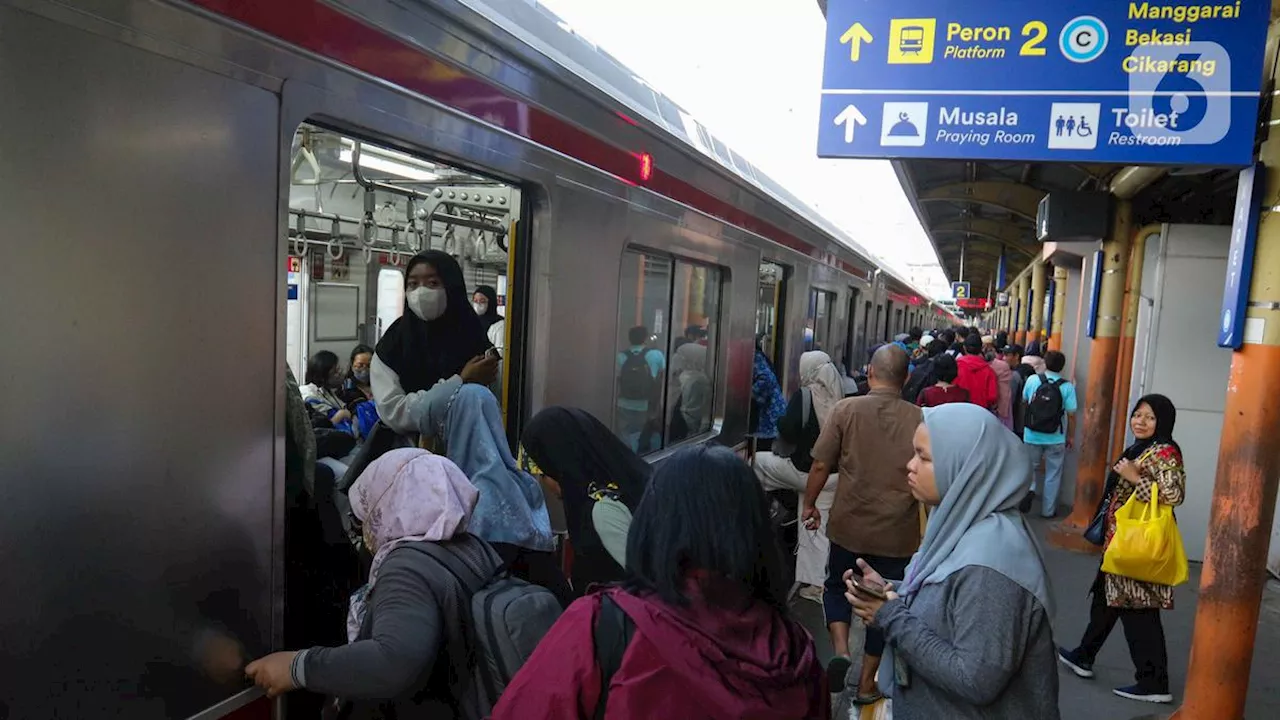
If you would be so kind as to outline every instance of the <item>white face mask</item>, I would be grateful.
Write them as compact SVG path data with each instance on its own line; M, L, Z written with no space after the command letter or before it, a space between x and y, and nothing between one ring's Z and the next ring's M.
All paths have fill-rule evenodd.
M412 312L424 321L432 321L442 316L447 308L447 298L444 288L438 288L418 287L408 293L406 297L406 305Z
M475 311L478 315L482 316L486 313L488 308L487 303L483 303L473 302L472 304Z

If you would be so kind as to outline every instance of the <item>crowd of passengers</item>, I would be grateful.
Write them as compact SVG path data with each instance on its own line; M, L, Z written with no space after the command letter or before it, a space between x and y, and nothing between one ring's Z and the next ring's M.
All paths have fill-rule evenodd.
M459 264L445 253L427 251L407 264L405 311L374 348L356 347L344 375L328 356L314 358L301 389L288 373L286 646L247 665L245 674L274 697L288 692L291 716L347 718L822 718L890 696L898 720L946 718L1059 718L1057 662L1088 678L1094 657L1117 621L1123 622L1138 671L1138 685L1117 691L1138 699L1163 700L1169 688L1159 610L1172 607L1170 589L1098 572L1090 623L1077 649L1057 649L1052 632L1053 594L1034 533L1023 517L1036 461L1051 455L1016 430L1014 397L1039 403L1031 382L1056 382L1065 397L1058 356L1048 352L1036 374L1006 393L982 377L963 383L965 358L979 358L1000 384L1013 382L992 367L997 339L950 329L932 337L914 332L872 351L863 387L852 386L824 352L803 354L799 389L786 403L771 364L756 360L754 425L766 441L751 465L727 448L697 445L678 450L654 469L608 426L579 408L549 407L531 418L513 455L506 437L494 385L500 365L479 293L469 296ZM1135 441L1113 467L1103 504L1108 540L1115 529L1115 511L1133 494L1181 503L1184 482L1171 402L1160 395L1140 400L1130 419ZM368 437L359 420L360 403L371 403L381 425L416 444L399 443L362 466L358 449L328 464L317 457L324 430ZM766 489L797 493L802 530L793 574L785 565ZM796 591L822 605L836 657L823 669L811 635L793 618L788 603ZM334 526L331 494L342 475L359 472L346 494L360 529L358 549ZM566 578L554 552L549 505L563 506L572 569ZM855 665L848 649L854 615L864 628L863 657ZM1036 367L1036 353L1007 347L1002 355ZM950 398L954 386L969 392L961 402ZM509 612L495 619L494 602Z

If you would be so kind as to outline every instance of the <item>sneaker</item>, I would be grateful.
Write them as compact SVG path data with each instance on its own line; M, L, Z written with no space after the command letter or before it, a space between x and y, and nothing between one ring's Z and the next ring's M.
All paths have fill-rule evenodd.
M823 602L823 588L811 585L804 585L798 592L799 597L816 603L822 606Z
M1063 648L1059 648L1057 654L1059 661L1079 677L1087 679L1093 678L1095 674L1092 668L1092 663L1084 660L1076 651L1069 651Z
M1172 694L1166 692L1162 693L1143 690L1138 684L1126 687L1113 689L1113 693L1118 696L1133 700L1145 702L1166 704L1172 702L1173 698Z
M841 656L837 656L831 660L826 669L827 675L828 689L829 693L834 694L842 692L846 686L846 677L852 665L850 658Z

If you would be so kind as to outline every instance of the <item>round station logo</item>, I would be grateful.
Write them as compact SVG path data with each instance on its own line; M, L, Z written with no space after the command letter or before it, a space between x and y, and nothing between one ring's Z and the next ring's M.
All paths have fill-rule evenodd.
M1088 63L1100 57L1107 47L1109 35L1106 25L1095 16L1080 16L1068 22L1061 31L1059 42L1061 51L1068 60L1078 63Z

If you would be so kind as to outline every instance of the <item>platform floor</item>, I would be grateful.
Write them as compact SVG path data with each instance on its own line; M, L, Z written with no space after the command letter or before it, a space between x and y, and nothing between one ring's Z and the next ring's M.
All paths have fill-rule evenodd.
M1063 719L1086 718L1093 720L1128 720L1150 716L1161 717L1172 712L1180 701L1185 681L1195 614L1200 567L1193 562L1189 582L1175 590L1175 609L1164 613L1163 619L1169 650L1175 704L1170 706L1151 705L1119 698L1111 693L1112 688L1133 683L1133 670L1121 627L1117 627L1096 661L1094 680L1082 680L1060 667L1060 707ZM1246 718L1258 720L1280 718L1280 583L1271 582L1265 596L1253 661ZM1055 632L1057 643L1065 645L1075 645L1087 624L1089 599L1086 593L1098 567L1099 557L1050 548L1046 544L1046 560L1052 575L1058 610ZM823 662L830 659L832 652L819 604L799 599L792 603L797 615L813 633ZM1050 523L1036 519L1033 523L1043 539ZM863 720L871 720L872 713L865 711ZM839 720L858 717L847 714Z

